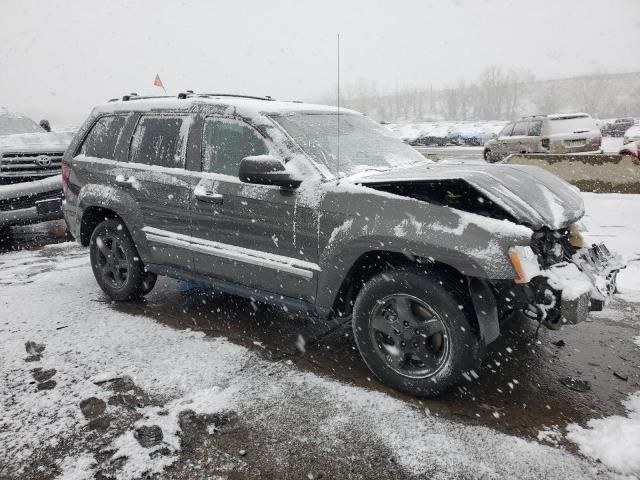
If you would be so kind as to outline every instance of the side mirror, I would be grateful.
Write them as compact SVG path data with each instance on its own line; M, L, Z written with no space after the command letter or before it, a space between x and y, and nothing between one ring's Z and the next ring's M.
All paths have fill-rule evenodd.
M276 158L268 155L261 155L259 156L252 156L242 159L239 169L239 177L242 182L254 184L269 185L274 185L286 188L296 188L300 185L301 181L292 177L290 173L286 171L284 164Z
M44 119L39 122L40 127L47 132L51 132L51 127L49 121L45 119Z

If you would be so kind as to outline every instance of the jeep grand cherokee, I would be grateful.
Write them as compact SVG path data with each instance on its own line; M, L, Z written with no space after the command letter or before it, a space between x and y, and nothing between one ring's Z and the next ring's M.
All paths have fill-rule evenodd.
M227 95L184 93L175 98L124 97L96 108L81 128L63 158L64 213L73 235L90 249L91 265L100 288L116 302L143 296L153 288L157 274L206 282L221 290L325 318L351 319L355 341L364 361L377 377L395 388L416 395L436 395L459 382L479 365L484 347L499 337L501 321L517 310L551 328L584 320L589 309L602 308L615 288L615 275L622 264L602 246L585 247L577 225L585 210L578 190L539 168L510 165L437 165L429 162L382 127L357 112L325 106Z

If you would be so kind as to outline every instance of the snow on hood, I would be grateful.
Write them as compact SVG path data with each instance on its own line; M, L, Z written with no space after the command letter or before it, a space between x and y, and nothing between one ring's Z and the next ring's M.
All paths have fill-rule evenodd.
M67 150L66 149L74 135L74 132L53 132L31 133L17 134L0 136L0 152L5 151L17 152L26 151L31 151L35 149L42 151L49 151L54 152Z
M488 165L452 164L442 165L431 163L426 163L369 175L357 182L364 184L398 182L414 182L422 180L441 180L462 179L509 212L520 223L528 226L535 230L545 227L553 229L563 228L579 220L584 214L584 204L578 189L556 176L538 167L519 165Z

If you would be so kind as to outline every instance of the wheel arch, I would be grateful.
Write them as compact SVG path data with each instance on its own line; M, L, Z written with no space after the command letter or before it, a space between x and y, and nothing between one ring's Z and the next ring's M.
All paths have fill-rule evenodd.
M414 257L398 252L383 250L369 250L358 257L350 266L335 295L331 309L332 314L339 317L348 317L352 312L354 303L359 293L367 282L376 275L392 270L403 269L418 271L421 273L436 277L440 283L445 284L452 289L461 302L461 307L468 310L471 315L470 319L476 328L475 332L485 345L494 341L499 335L499 326L497 306L497 302L489 283L485 280L466 275L450 265L430 258Z
M120 216L112 209L100 206L90 206L85 208L82 215L80 223L80 242L82 246L88 246L90 242L91 236L96 227L104 220L120 218Z

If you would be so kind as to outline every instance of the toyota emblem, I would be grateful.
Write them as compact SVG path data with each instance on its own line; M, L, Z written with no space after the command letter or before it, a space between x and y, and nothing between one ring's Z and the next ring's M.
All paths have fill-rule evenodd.
M40 155L36 158L36 162L39 166L46 167L47 167L51 165L51 159L49 156L45 155Z

